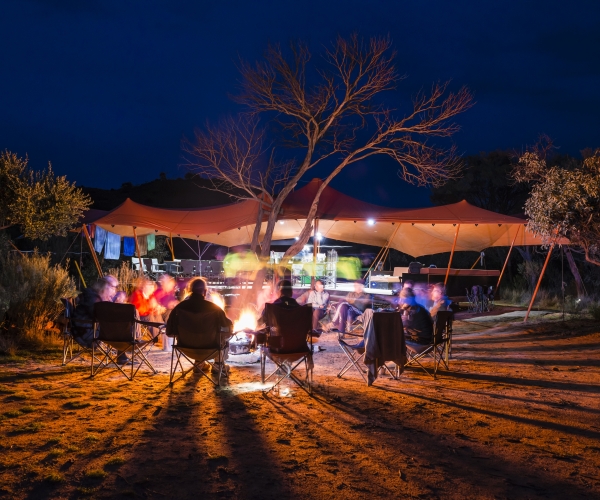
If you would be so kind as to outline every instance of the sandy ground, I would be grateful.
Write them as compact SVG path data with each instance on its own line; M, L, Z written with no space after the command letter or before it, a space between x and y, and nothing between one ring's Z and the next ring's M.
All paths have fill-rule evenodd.
M523 328L523 323L456 321L451 371L441 371L435 381L421 371L407 369L398 381L383 377L370 388L351 370L343 380L335 377L345 358L333 334L327 334L320 344L327 349L314 357L316 390L313 398L289 383L278 394L263 395L256 356L231 357L232 372L226 386L216 391L206 379L193 374L169 387L167 374L140 373L132 384L114 371L106 371L91 380L86 366L74 364L62 367L50 359L0 364L0 498L237 498L244 499L307 498L600 498L600 325L587 320L537 321ZM168 371L170 354L156 351L151 358L162 373Z

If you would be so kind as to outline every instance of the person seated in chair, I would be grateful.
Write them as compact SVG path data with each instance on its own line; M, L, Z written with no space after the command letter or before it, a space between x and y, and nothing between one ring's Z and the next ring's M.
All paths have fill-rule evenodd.
M362 316L366 309L371 306L371 301L368 295L364 293L364 280L357 280L354 284L354 292L350 292L346 297L346 301L339 305L332 321L332 328L337 330L342 334L346 333L350 328L353 322L360 316Z
M74 311L72 319L72 332L73 336L77 342L84 347L91 348L94 337L93 323L94 321L94 307L95 303L105 301L112 302L115 295L118 282L114 277L110 276L98 280L89 287L84 289L80 298L79 302ZM78 321L82 326L78 327Z
M443 283L438 283L433 286L431 293L431 299L433 303L432 307L430 309L430 314L434 322L438 312L439 311L451 311L450 306L452 302L446 295L446 288Z
M195 313L213 313L217 315L219 319L219 324L221 328L231 328L233 323L219 306L207 300L206 297L208 286L204 278L196 278L190 284L190 289L191 293L188 297L173 308L168 318L166 329L167 336L172 337L178 336L178 315L180 311L187 311ZM226 376L229 371L229 365L224 364L228 357L229 346L221 350L221 358L223 361L223 372ZM218 362L214 368L219 369Z
M290 280L285 279L278 282L277 286L279 293L279 297L272 304L278 304L290 308L299 306L298 302L293 298L293 291L292 284Z
M313 331L317 331L319 328L319 323L325 316L328 309L330 296L329 293L324 290L324 283L320 280L316 280L314 289L303 295L297 300L301 304L311 304L313 311L312 327Z
M433 339L433 323L430 315L428 311L416 302L414 292L410 289L403 289L400 295L400 310L404 312L402 319L405 331L406 345L412 344L427 345L431 343Z
M271 303L281 305L286 308L292 308L299 307L298 303L293 297L293 291L292 284L290 280L285 279L277 282L277 289L280 295ZM261 325L259 329L264 329L266 322L266 307L263 306L263 308L259 317L257 325Z

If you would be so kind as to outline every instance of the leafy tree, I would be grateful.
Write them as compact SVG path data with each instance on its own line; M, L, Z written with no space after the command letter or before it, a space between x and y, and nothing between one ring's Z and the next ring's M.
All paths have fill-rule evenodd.
M523 154L515 168L514 175L517 180L534 184L525 206L525 212L529 219L528 228L545 238L549 243L559 237L566 237L575 245L579 246L584 250L586 261L600 266L600 149L588 153L588 157L577 163L571 162L566 166L555 165L550 166L548 159L552 149L552 143L544 137L540 143Z
M0 153L0 230L15 225L21 226L27 238L47 240L52 235L64 236L74 226L91 203L91 199L67 180L65 176L56 176L50 164L44 171L34 171L28 165L28 158L23 159L8 151Z
M436 205L450 204L465 200L473 205L492 211L509 215L523 213L523 208L529 193L529 186L524 184L516 183L512 177L513 163L513 153L499 150L466 157L462 176L443 185L432 189L431 200Z

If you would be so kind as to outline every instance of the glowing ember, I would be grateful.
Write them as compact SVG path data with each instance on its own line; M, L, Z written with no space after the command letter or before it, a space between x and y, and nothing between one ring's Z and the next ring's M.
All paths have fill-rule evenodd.
M251 308L245 308L242 312L238 320L235 321L233 331L235 332L239 332L244 330L249 331L255 331L257 326L257 314L255 310Z
M220 294L215 292L211 292L210 295L209 300L224 310L225 308L225 302L223 298Z

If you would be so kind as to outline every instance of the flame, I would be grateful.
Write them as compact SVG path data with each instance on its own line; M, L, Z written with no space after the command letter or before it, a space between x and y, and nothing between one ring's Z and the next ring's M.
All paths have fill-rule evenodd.
M238 320L234 323L233 332L239 332L244 330L255 331L257 326L257 315L256 311L252 308L244 308Z
M223 298L220 294L215 292L211 292L210 295L209 300L218 306L223 310L225 310L225 302Z

